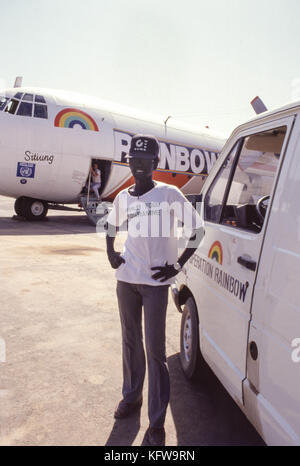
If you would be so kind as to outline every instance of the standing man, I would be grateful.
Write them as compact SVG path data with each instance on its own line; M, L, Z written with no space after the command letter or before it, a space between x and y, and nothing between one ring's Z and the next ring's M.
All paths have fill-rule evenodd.
M169 373L166 360L165 337L166 314L168 299L168 289L174 278L197 248L203 236L203 230L200 217L178 188L164 183L153 181L153 171L157 168L159 159L159 144L155 137L139 134L132 138L128 159L130 168L135 181L134 185L120 192L114 201L113 208L107 219L107 253L111 266L116 269L117 293L122 332L123 374L123 397L114 413L115 419L124 418L142 406L142 393L145 374L145 355L143 343L142 318L142 307L144 311L145 342L148 366L148 414L150 423L145 436L144 445L159 446L165 445L165 435L164 424L170 393ZM176 217L189 227L192 235L184 251L178 259L178 244L174 222ZM113 248L117 229L127 223L128 233L122 255Z
M98 163L94 163L91 168L92 182L91 186L94 192L97 199L98 200L100 200L99 189L101 185L101 173L97 164Z

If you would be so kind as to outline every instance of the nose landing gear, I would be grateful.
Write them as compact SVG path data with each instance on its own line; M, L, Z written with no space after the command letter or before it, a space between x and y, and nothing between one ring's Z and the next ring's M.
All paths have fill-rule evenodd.
M15 211L17 215L25 218L32 221L38 221L44 219L47 214L48 210L48 205L46 201L39 200L31 198L25 197L19 197L15 202Z

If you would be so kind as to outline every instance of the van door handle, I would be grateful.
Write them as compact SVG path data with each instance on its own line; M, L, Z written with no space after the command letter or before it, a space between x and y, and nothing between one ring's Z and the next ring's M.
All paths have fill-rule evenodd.
M247 257L239 256L237 260L238 263L247 268L253 271L257 270L256 269L256 261L252 260L252 259Z

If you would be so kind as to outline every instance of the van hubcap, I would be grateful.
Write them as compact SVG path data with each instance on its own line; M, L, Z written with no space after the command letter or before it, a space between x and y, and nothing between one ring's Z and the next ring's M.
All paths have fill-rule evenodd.
M184 325L183 339L183 343L185 359L189 362L191 357L192 343L192 326L190 314L187 314L187 316Z

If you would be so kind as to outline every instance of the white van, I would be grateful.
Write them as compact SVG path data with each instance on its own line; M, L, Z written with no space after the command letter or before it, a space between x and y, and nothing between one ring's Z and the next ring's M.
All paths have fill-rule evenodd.
M194 198L200 202L199 211L204 223L205 235L198 249L177 277L176 284L172 288L173 300L182 314L181 331L181 360L183 369L188 378L192 378L197 371L201 371L201 361L205 360L266 442L271 445L300 445L300 102L258 116L235 130L225 145L204 186L200 195Z

